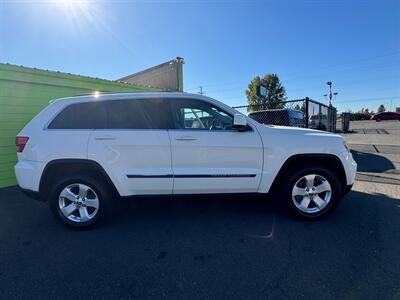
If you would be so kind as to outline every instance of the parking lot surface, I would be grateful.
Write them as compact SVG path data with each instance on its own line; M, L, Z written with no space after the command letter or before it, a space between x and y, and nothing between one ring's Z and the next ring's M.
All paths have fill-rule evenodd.
M396 198L400 199L400 122L396 121L384 121L380 122L370 121L355 121L350 124L351 133L343 135L349 143L350 147L353 151L353 155L358 163L358 168L357 181L353 189L369 193L381 193Z
M128 202L112 221L94 229L81 231L70 229L56 222L45 203L37 202L26 197L15 187L0 189L0 299L64 298L86 298L107 299L111 298L166 299L266 299L270 298L287 299L400 299L400 200L396 193L397 188L398 153L378 153L370 144L378 146L393 145L394 138L384 141L371 136L362 143L363 133L346 134L358 162L360 170L353 191L345 197L336 212L327 218L316 222L307 222L293 219L276 207L270 199L247 197L224 197L148 198ZM358 123L351 126L370 126Z

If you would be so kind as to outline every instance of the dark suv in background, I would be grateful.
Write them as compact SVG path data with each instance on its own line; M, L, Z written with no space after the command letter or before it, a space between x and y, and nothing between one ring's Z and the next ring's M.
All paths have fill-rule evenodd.
M277 125L286 126L301 127L305 127L305 117L303 112L298 110L288 109L269 109L271 110L266 110L254 112L249 113L248 116L258 122L262 124Z

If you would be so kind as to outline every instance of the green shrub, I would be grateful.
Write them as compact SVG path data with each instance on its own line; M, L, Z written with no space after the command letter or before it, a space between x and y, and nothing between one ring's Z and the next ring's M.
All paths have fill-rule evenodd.
M372 114L368 113L354 112L356 113L350 113L350 120L353 121L369 120Z

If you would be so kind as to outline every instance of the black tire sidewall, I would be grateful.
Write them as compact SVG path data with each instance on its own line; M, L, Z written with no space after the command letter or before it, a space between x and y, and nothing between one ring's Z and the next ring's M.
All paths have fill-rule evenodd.
M329 214L334 211L339 203L342 196L342 191L340 183L336 175L330 171L322 167L316 166L311 167L298 167L286 178L288 178L287 182L283 185L287 206L292 214L304 219L313 219L320 218ZM328 205L321 211L316 213L310 214L305 213L301 211L297 208L293 202L292 197L292 190L296 182L302 177L310 174L314 174L319 175L323 177L328 181L331 186L332 190L332 194L331 199Z
M93 227L98 224L105 219L107 215L106 213L110 205L111 200L109 193L105 187L105 184L99 179L95 177L86 176L82 175L78 175L74 176L70 176L61 180L57 181L54 185L49 194L49 204L52 211L59 221L69 226L82 228L83 227ZM93 218L86 222L82 223L75 222L70 220L63 215L59 208L58 202L59 200L59 196L62 190L69 185L75 183L79 183L84 184L88 186L95 191L98 197L99 201L99 206L97 214Z

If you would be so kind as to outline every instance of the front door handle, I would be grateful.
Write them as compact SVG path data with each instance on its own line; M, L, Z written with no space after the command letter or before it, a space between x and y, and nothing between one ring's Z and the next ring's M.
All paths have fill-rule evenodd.
M193 141L198 139L192 136L178 136L180 137L176 137L175 140L180 141Z
M96 136L95 139L98 140L115 140L115 137L111 135L98 135L100 136Z

